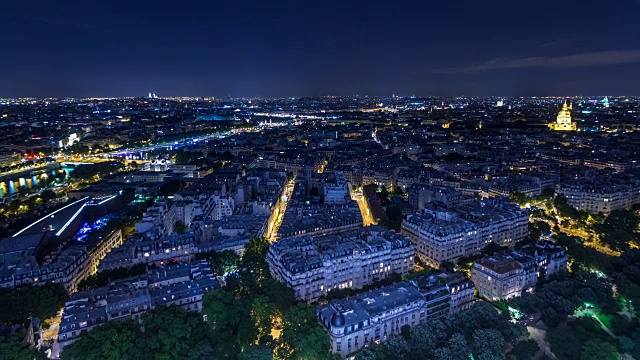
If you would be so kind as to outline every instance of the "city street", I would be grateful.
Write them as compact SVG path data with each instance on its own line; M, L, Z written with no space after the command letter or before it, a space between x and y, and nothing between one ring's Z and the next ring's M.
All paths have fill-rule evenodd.
M295 176L293 179L289 180L286 184L282 194L274 210L274 213L271 217L267 226L267 234L266 238L271 242L275 242L278 230L282 222L287 206L292 194L293 190L295 186Z
M355 200L359 206L363 221L363 226L376 225L376 221L375 221L361 191L353 191L351 195L352 200Z

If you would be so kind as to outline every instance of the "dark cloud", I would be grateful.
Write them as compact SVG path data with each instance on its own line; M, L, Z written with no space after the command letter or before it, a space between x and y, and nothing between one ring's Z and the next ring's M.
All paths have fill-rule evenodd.
M540 45L540 48L550 47L560 45L569 43L576 40L566 39L565 40L561 40L548 42Z
M524 69L537 68L565 68L627 64L640 63L640 50L609 50L611 51L591 52L565 56L547 57L507 58L499 58L483 62L483 63L466 67L442 68L433 70L434 73L469 73L496 70Z

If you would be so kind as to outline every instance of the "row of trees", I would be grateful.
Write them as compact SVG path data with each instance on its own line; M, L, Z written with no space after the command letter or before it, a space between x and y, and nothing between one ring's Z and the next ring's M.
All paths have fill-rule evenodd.
M523 207L527 204L533 205L534 204L545 204L549 203L553 201L555 196L555 189L547 187L541 190L541 194L536 196L530 197L520 192L515 192L509 195L510 199L514 201L518 204Z
M636 304L640 303L640 249L635 249L627 250L618 257L605 254L598 251L592 248L584 246L582 242L579 238L562 234L557 237L557 243L565 247L573 260L571 272L584 271L597 271L606 274L609 280L615 284L617 292L621 298L628 300ZM639 307L636 312L640 311Z
M615 250L622 251L628 250L633 244L640 245L640 216L637 211L627 210L614 210L601 222L597 222L592 226L593 230L597 235L600 241Z
M236 274L240 263L240 259L238 255L236 255L234 251L228 250L220 252L213 251L206 253L199 253L195 255L196 260L200 260L204 259L207 260L213 272L219 276L223 276L227 274Z
M402 330L402 335L394 335L381 344L375 344L358 352L355 356L357 360L377 360L398 359L421 360L429 359L446 360L464 360L472 358L485 360L496 359L505 359L505 353L508 345L515 346L511 352L515 359L529 359L537 352L538 348L536 344L525 340L528 331L521 325L512 323L507 313L499 311L487 302L481 302L475 304L468 310L440 320L436 320L412 327L405 326Z
M393 193L389 193L389 192L385 186L379 186L377 189L377 194L379 197L384 209L388 219L380 221L380 224L393 230L400 231L401 225L404 218L402 214L402 210L400 206L394 202L394 195L402 196L404 193L401 187L396 186Z
M123 163L112 161L108 162L104 162L91 164L82 164L78 165L71 171L69 175L74 179L79 180L90 180L95 176L102 177L118 171L125 167Z
M45 157L34 160L23 161L13 165L9 165L0 167L0 172L6 172L18 170L27 169L34 166L40 166L45 165L49 163L55 162L55 159L48 157ZM29 155L28 151L26 154ZM35 154L31 153L32 154L35 156Z
M591 233L599 241L614 250L624 251L630 248L635 242L637 246L640 235L640 215L637 210L615 210L607 215L599 214L593 214L577 209L570 204L565 196L561 194L555 194L553 188L544 188L539 196L529 197L521 193L513 193L509 197L521 206L532 205L537 206L538 214L535 209L531 211L534 215L548 220L553 223L557 222L555 218L546 214L552 211L568 221L569 226Z

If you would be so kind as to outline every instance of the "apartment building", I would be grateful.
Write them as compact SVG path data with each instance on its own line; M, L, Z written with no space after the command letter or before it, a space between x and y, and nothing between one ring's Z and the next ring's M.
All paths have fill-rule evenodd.
M158 236L167 236L172 232L177 219L176 212L176 206L170 203L164 202L158 202L147 209L143 215L142 220L135 224L135 229L137 233L147 233L152 231L156 232Z
M83 331L88 331L109 321L124 319L139 319L141 314L158 306L164 306L175 305L191 311L202 311L202 298L205 292L216 290L221 288L206 260L191 264L181 264L151 271L145 275L119 280L101 288L74 293L65 305L60 323L58 335L58 343L61 348L76 341Z
M139 182L160 183L164 181L167 176L167 172L145 171L139 171L132 174L133 182Z
M307 236L281 239L271 245L267 257L272 276L295 290L295 298L309 302L317 300L331 290L349 288L360 288L375 281L383 279L394 273L404 274L414 269L414 249L410 240L400 234L374 226L362 229L324 236L313 237Z
M407 283L401 282L335 301L317 308L318 319L330 337L331 352L346 357L371 344L386 341L390 335L399 335L403 326L414 326L426 321L427 315L424 305L425 301L423 295L414 287Z
M537 242L534 248L534 255L537 261L539 269L543 269L546 278L552 275L567 271L569 256L563 247L547 240Z
M122 244L123 240L121 230L117 229L101 238L93 238L90 242L74 244L64 249L59 249L52 252L47 260L42 258L42 249L48 245L48 241L53 237L53 232L44 232L39 234L20 236L5 239L0 242L0 260L4 261L5 267L0 273L0 288L12 288L23 285L43 285L49 283L61 283L67 291L71 292L75 291L80 281L97 271L98 264L107 254Z
M287 207L280 226L277 233L278 238L297 236L319 236L354 229L361 228L363 224L362 215L355 201L349 200L348 204L340 205L312 205L290 202Z
M393 191L395 184L394 173L394 169L377 170L367 169L362 170L362 186L374 184L380 187L385 187L389 191Z
M212 208L210 217L214 220L219 220L227 216L232 215L235 207L235 199L231 196L214 196L213 208Z
M529 215L525 209L521 209L518 205L504 198L493 198L480 201L469 202L457 207L456 212L462 218L475 224L481 237L481 247L483 248L492 242L504 246L512 245L519 241L524 239L528 234Z
M480 296L492 301L511 298L520 296L523 292L532 289L538 281L538 268L536 258L514 251L510 251L499 254L476 261L471 268L472 275L471 279L477 288Z
M459 217L455 213L447 211L434 211L427 210L423 213L408 216L402 223L402 234L410 238L415 245L416 252L421 261L432 267L439 268L440 264L446 261L452 261L460 257L478 252L481 248L481 236L476 225Z
M179 201L173 201L173 205L175 208L175 216L176 222L180 221L185 224L187 228L189 228L194 217L194 202L187 200L181 200Z
M349 197L349 188L345 178L344 173L340 172L335 172L335 182L329 182L324 184L324 204L344 204Z
M430 266L438 268L442 262L455 260L460 257L467 256L478 252L492 242L501 245L510 245L525 238L528 233L528 214L514 203L498 198L479 201L467 202L449 210L440 209L433 207L415 215L410 215L402 222L402 233L412 239L416 247L416 252L420 259Z
M424 307L426 311L428 319L434 319L460 312L469 308L473 302L474 298L475 286L472 281L466 278L461 274L456 272L451 273L445 272L441 272L428 276L422 276L409 282L418 289L425 299Z
M556 189L557 193L564 195L567 199L568 203L578 209L595 214L600 213L607 214L615 210L630 209L633 205L640 204L640 184L634 183L606 183L604 181L598 184L594 183L565 183L557 185Z
M408 196L409 204L416 210L421 211L425 209L430 203L437 202L441 203L448 207L451 206L455 206L461 204L466 198L460 192L448 187L429 185L431 184L419 184L417 183L410 186L408 190Z

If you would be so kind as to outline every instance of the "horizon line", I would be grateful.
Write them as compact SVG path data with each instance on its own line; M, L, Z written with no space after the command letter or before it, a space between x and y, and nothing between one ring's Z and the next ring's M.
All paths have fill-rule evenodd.
M150 98L146 96L24 96L14 97L0 96L0 100L45 100L49 99L58 100L93 100L116 99L136 99L159 100L188 99L212 99L216 100L235 99L259 99L264 100L283 99L322 98L343 98L348 97L371 98L421 98L527 98L538 98L543 99L566 98L612 97L614 98L627 97L640 98L640 95L633 95L629 94L623 95L606 94L558 95L453 95L366 95L352 94L350 95L316 95L294 96L221 96L199 95L183 95L161 96L154 98Z

